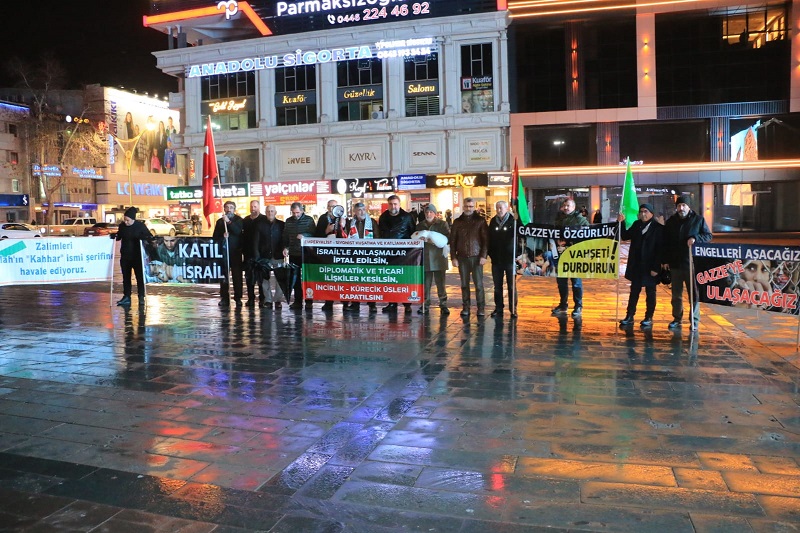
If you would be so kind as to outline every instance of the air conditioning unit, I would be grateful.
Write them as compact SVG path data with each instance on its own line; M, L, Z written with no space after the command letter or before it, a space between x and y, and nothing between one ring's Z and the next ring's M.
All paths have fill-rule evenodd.
M384 114L383 111L373 111L371 114L371 119L376 120L382 119L384 118Z

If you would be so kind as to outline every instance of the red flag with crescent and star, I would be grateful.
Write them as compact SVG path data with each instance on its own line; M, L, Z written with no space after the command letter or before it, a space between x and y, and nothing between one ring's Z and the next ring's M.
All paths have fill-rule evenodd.
M214 182L218 177L218 168L211 121L209 115L207 122L204 147L202 171L203 173L202 185L203 197L203 212L209 226L211 225L210 220L210 214L215 211L215 202L213 192Z

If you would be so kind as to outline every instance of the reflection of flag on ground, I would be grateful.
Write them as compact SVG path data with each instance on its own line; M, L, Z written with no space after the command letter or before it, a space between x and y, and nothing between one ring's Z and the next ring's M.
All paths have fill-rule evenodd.
M630 160L628 157L627 162L625 180L623 188L622 199L620 209L620 213L624 215L625 219L625 226L628 230L638 217L639 205L630 164Z
M202 172L203 172L202 188L203 192L203 212L210 227L210 215L214 210L214 206L213 189L214 181L218 176L217 162L210 115L207 119L207 123L204 147Z
M522 225L527 225L530 221L530 216L528 210L527 199L520 179L518 168L517 160L515 157L514 169L512 179L512 206L517 214L519 220ZM521 195L522 199L520 202L520 196Z

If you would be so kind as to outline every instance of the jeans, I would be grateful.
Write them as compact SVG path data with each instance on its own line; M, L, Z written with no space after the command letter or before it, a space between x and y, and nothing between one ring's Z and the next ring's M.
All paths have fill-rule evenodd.
M504 264L493 261L491 268L494 286L494 301L496 310L501 310L504 308L503 295L503 278L505 277L507 288L507 292L509 296L509 305L515 312L516 308L517 298L514 292L514 263ZM514 303L512 306L512 294L514 297L513 301Z
M425 295L424 308L429 309L431 302L431 291L433 282L435 279L440 307L447 307L447 297L445 281L445 271L439 270L437 271L424 271L424 284Z
M683 292L685 287L687 291L691 291L692 298L693 324L696 327L699 323L699 307L698 288L696 283L690 278L688 270L671 268L672 286L672 314L675 321L682 322L684 312L683 303Z
M572 284L572 289L574 308L582 308L582 296L583 298L582 282L582 278L566 278L558 277L557 282L560 298L560 302L559 306L563 308L568 308L568 280L571 280Z
M483 267L480 263L480 256L476 256L465 258L458 258L458 267L460 278L462 297L462 305L464 309L469 309L471 300L469 283L471 276L475 287L477 308L481 310L485 308L485 295L483 281Z

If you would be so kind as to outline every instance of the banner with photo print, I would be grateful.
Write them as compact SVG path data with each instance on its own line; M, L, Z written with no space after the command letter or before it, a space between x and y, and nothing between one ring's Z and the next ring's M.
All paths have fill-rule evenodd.
M226 260L224 248L207 237L182 237L166 236L154 239L153 243L143 244L144 273L147 283L194 284L218 284L225 276L225 270Z
M800 246L769 246L742 244L707 244L697 244L693 247L695 276L699 289L701 302L730 306L760 309L770 311L797 315L800 292Z

